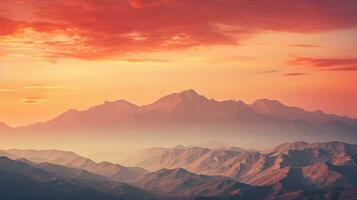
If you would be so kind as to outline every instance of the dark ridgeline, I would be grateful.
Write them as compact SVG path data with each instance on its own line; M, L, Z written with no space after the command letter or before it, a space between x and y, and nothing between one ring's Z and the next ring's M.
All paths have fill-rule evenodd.
M137 162L137 165L149 169L154 172L149 172L140 168L128 168L120 165L107 162L97 163L71 152L52 150L4 150L0 151L0 155L5 156L0 158L0 199L107 199L136 200L164 199L169 200L228 199L297 199L301 198L348 199L353 199L357 191L357 145L348 144L340 142L315 143L311 144L305 142L285 143L267 151L261 152L234 147L217 142L210 142L211 148L194 146L178 146L171 148L160 148L143 150L132 162Z

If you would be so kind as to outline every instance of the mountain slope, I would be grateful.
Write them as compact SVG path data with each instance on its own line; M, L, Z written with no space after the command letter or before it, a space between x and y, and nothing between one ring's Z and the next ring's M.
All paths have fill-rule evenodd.
M183 169L178 168L176 169L163 169L146 175L137 180L137 183L143 187L153 191L158 191L171 194L178 199L254 199L260 199L267 198L274 193L271 187L260 186L256 187L241 183L235 180L223 177L215 176L208 176L191 173Z
M80 199L95 200L101 199L102 200L120 200L116 197L115 196L99 192L95 190L85 188L72 184L66 182L58 181L49 181L47 182L37 181L22 175L11 172L6 172L0 171L0 199L18 199L27 200L40 199L63 200L63 199L70 200L76 200Z
M17 130L25 132L42 131L48 132L59 131L85 131L108 130L114 130L124 128L134 128L156 125L164 126L199 125L229 124L231 125L257 124L268 123L277 124L284 123L284 120L263 115L255 112L246 104L241 101L227 100L229 101L217 101L213 99L208 99L193 90L187 90L179 93L175 93L165 96L150 104L142 106L135 105L124 100L120 100L112 102L106 102L100 105L95 106L83 111L70 110L49 121L42 123L38 123L27 126L17 128Z
M95 174L93 174L85 170L81 169L74 168L70 168L59 165L47 163L42 163L40 164L34 164L33 166L37 168L41 169L50 173L56 175L56 176L66 180L75 179L75 180L87 182L88 181L108 181L111 179Z
M87 158L78 155L72 152L55 150L21 150L13 149L4 151L11 156L10 157L15 159L19 159L23 158L36 163L50 163L74 168L83 169L89 172L113 179L118 181L127 182L132 179L147 173L147 171L136 167L128 168L120 165L107 162L103 162L97 163Z
M196 173L210 175L219 175L233 177L238 176L240 170L244 170L240 166L242 162L250 162L257 161L261 155L256 152L240 151L236 149L212 149L197 147L190 147L178 146L171 148L152 148L136 152L130 158L127 162L134 166L139 166L151 171L155 171L164 168L174 169L175 168L183 168Z
M276 100L262 99L258 99L249 106L256 112L270 116L276 117L280 117L285 119L294 121L295 120L302 120L310 122L316 124L325 124L330 123L336 121L340 121L349 124L353 125L357 125L357 119L353 119L348 117L343 117L331 114L327 114L321 111L307 111L303 109L297 107L287 106Z
M136 180L136 183L151 191L158 191L162 192L184 194L188 196L217 196L230 195L238 192L240 190L251 186L221 177L208 176L195 174L189 172L183 169L179 168L177 169L162 169L156 172L150 173Z
M11 128L7 125L4 123L0 122L0 133L6 133L12 130L12 128Z
M130 121L130 117L136 112L139 107L135 105L124 100L117 100L119 101L109 102L107 101L100 105L94 106L84 111L70 110L45 123L38 123L31 125L27 127L22 127L21 129L29 130L56 131L69 131L73 130L82 131L91 131L105 128L106 129L110 129L117 128L122 126L126 126Z
M213 141L209 141L204 143L193 145L195 146L204 148L213 149L232 149L243 150L241 149L240 149L231 145L226 144L222 142L215 140L211 140Z
M60 178L85 187L93 189L120 197L121 199L132 200L140 199L145 200L149 200L158 199L155 195L151 193L124 183L120 183L112 180L112 179L104 177L99 175L93 174L85 170L81 169L71 168L65 167L58 165L45 163L34 165L36 167L55 175Z
M77 185L67 181L62 180L55 175L43 170L31 166L20 161L16 161L5 157L0 157L0 199L59 199L94 199L113 200L118 198L112 195L100 192Z
M333 200L340 199L347 200L354 199L357 195L357 187L352 187L354 188L341 188L327 189L311 190L307 190L282 194L274 197L274 199L279 200L286 200L307 199L316 199Z
M80 158L80 156L74 153L69 151L51 150L24 150L14 149L11 149L7 150L2 150L12 156L10 157L16 159L24 158L33 162L38 163L46 162L53 163L61 165L68 165L71 161L75 159Z
M133 159L137 165L150 170L157 170L163 168L175 169L176 168L183 168L191 172L213 176L224 176L234 178L247 184L265 186L283 183L291 184L290 180L301 180L301 184L298 188L304 189L309 188L318 188L330 186L334 186L347 187L356 185L357 179L353 172L357 167L356 163L357 159L357 145L353 145L340 142L332 142L311 144L304 142L280 144L275 148L265 152L243 151L219 149L211 149L195 147L186 147L180 146L172 148L154 148L142 151L142 156L139 152Z
M171 94L163 97L153 103L140 108L138 114L137 119L153 121L164 120L168 123L172 123L174 119L177 122L191 122L193 121L197 123L210 121L215 122L222 120L247 120L259 116L247 105L240 101L232 101L234 100L220 102L213 99L208 99L193 90L188 90L180 93Z

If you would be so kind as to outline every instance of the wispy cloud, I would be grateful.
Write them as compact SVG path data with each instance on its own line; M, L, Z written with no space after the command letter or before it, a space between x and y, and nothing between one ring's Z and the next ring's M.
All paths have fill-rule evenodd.
M21 101L25 104L37 104L42 102L46 102L50 100L49 99L38 97L24 97L26 98L22 98Z
M331 68L328 70L333 71L357 71L357 66L351 66L349 67L343 67Z
M293 73L284 73L283 76L300 76L307 75L307 73L295 72L291 72Z
M26 85L28 86L23 86L22 89L24 90L28 90L35 89L46 90L59 89L72 90L76 88L74 88L65 86L55 85Z
M304 66L311 67L323 70L340 71L357 71L357 58L323 58L303 57L295 57L295 58L289 61L288 60L288 64L295 65L300 65Z
M231 63L248 62L254 60L254 57L246 56L221 56L223 57L218 57L210 59L209 62L212 63Z
M121 60L127 62L142 63L147 62L162 63L169 63L170 61L171 60L164 59L148 58L125 58L127 59L123 59Z
M0 88L0 93L10 93L17 92L17 90L13 89L8 89Z
M261 70L263 71L259 71L256 73L263 74L270 74L280 72L277 70Z
M319 48L323 47L319 45L307 44L289 44L291 45L287 45L286 47L301 48Z

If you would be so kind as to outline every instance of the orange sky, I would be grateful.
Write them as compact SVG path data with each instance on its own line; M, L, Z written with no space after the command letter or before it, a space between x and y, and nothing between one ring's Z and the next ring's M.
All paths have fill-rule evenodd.
M357 2L353 0L301 0L297 1L279 0L262 1L258 0L145 0L116 1L112 0L95 1L87 0L70 1L30 0L2 0L0 6L0 121L14 126L47 120L70 108L83 109L106 100L125 99L139 105L149 103L165 94L191 88L208 97L219 99L240 99L248 103L258 98L269 98L278 99L287 104L300 106L310 110L320 109L329 112L357 117L357 33Z

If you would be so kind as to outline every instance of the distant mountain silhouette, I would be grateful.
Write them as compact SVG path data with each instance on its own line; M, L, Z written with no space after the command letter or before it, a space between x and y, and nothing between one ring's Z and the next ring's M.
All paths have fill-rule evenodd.
M168 95L163 97L151 104L140 107L123 100L111 102L106 102L100 105L92 107L84 111L70 110L47 122L43 123L37 123L20 129L27 131L69 131L73 130L80 131L91 131L101 129L109 130L114 129L132 127L138 127L150 125L162 125L166 126L173 125L190 125L212 123L228 123L234 121L246 121L257 122L266 118L262 115L254 112L249 106L242 102L233 100L220 102L212 99L208 99L191 90L181 92Z
M330 123L336 121L340 121L349 124L357 125L357 119L351 119L353 118L339 116L332 114L327 114L321 111L316 111L312 112L310 111L306 111L303 109L297 107L287 106L276 100L263 99L259 99L252 103L250 106L253 110L259 113L275 117L280 117L289 120L304 120L311 123L318 124L325 124Z
M250 132L265 135L269 132L273 132L282 136L292 134L317 135L322 136L327 140L342 140L347 141L356 140L355 134L357 131L357 120L355 119L330 114L326 114L320 111L312 112L306 111L300 108L287 106L277 101L264 99L258 100L249 106L243 102L234 100L218 101L204 97L193 90L187 90L178 93L174 93L163 97L150 104L142 106L138 106L124 100L120 100L111 102L105 102L100 105L94 106L84 111L70 110L46 122L37 123L26 126L10 129L16 132L33 133L51 133L55 132L64 133L91 132L108 132L121 130L146 129L153 127L165 128L184 127L200 127L208 129L212 127L229 127L239 132Z

